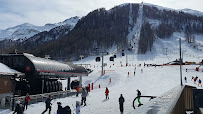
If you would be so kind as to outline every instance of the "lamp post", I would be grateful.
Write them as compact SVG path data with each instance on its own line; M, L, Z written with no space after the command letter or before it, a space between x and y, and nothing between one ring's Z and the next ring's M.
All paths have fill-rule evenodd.
M15 90L16 82L16 78L17 74L14 74L13 77L13 91L12 89L13 93L12 106L12 111L14 111L14 106L15 102L14 104L15 100Z
M181 39L179 37L179 41L180 51L180 61L179 59L180 63L180 74L181 86L183 85L182 80L182 63L181 50Z

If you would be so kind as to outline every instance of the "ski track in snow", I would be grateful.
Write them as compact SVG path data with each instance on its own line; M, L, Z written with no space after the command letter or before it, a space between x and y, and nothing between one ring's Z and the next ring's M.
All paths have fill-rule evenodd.
M140 33L143 21L143 4L142 2L139 6L138 15L136 23L135 23L133 28L132 29L131 31L129 28L129 33L127 37L128 39L128 43L132 45L133 45L135 53L136 51L137 53L138 48L138 44L140 36ZM132 17L133 19L132 15L133 17L132 12L132 6L130 6L129 20L129 24L132 23ZM134 44L135 42L135 46Z

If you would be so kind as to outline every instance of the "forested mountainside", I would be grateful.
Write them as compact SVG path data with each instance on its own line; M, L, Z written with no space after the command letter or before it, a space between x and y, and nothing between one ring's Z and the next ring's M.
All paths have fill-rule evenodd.
M121 49L126 49L129 45L133 48L137 48L137 54L144 54L148 51L152 51L153 43L157 38L163 39L168 38L173 35L174 32L180 32L184 33L188 43L191 43L195 41L194 34L203 34L203 18L202 16L189 13L179 10L175 10L158 6L147 4L140 4L123 4L115 7L109 10L105 10L105 8L101 8L93 11L88 14L80 19L73 29L67 29L64 36L64 34L60 36L61 32L56 30L50 31L48 33L44 32L40 33L43 37L44 34L51 34L56 33L60 35L55 35L54 40L47 40L45 36L43 40L46 40L50 42L41 43L37 40L39 39L36 35L31 39L21 43L17 46L12 47L7 52L11 51L15 48L22 52L28 52L38 56L51 55L52 58L64 57L69 58L75 59L82 55L87 56L93 53L94 48L107 49L117 46L118 50ZM134 46L132 46L134 42Z

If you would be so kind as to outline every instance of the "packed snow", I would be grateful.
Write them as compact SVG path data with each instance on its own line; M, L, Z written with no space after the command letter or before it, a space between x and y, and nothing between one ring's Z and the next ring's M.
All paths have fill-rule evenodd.
M179 65L157 66L148 66L143 64L155 64L159 65L173 61L179 58L179 38L183 39L182 40L182 49L186 51L184 51L184 55L183 61L187 61L199 63L203 59L203 55L202 51L197 50L191 47L185 42L183 33L176 33L169 39L157 39L151 52L144 55L138 55L134 52L129 52L125 51L125 56L121 56L121 53L117 53L117 58L113 61L115 62L109 61L109 57L113 55L111 54L104 57L104 62L108 65L104 67L105 73L102 77L101 74L101 62L95 62L96 56L91 56L84 59L80 61L75 61L74 64L91 64L85 67L92 69L94 71L88 76L83 78L83 87L89 84L94 83L94 88L87 97L87 106L81 106L81 114L116 114L120 113L119 108L119 104L118 99L122 93L125 99L124 106L124 114L133 113L134 109L132 105L133 100L137 95L137 88L141 91L142 95L149 96L159 96L179 85L180 85L180 69ZM198 87L197 83L194 84L193 80L191 80L192 76L198 76L202 81L203 77L203 66L200 67L200 71L195 71L195 68L200 66L198 65L184 65L182 71L183 75L182 79L184 84L188 85L195 86L199 89L202 89L202 87ZM66 98L56 99L52 100L52 109L51 113L56 114L57 108L57 102L61 102L63 106L69 105L71 107L72 113L75 113L75 107L76 101L81 101L81 97L76 97L75 95ZM39 114L45 110L45 103L43 102L33 104L29 105L27 111L26 109L25 114ZM105 96L105 88L108 87L110 92L108 101ZM0 110L0 113L5 114L12 114L12 111L8 110ZM147 98L141 98L141 102L145 105L150 100ZM203 40L199 35L197 38L198 42L202 42ZM183 77L187 77L187 82L186 84ZM66 86L66 81L64 81L63 85ZM127 60L128 66L125 65ZM98 88L100 84L101 88ZM188 69L188 72L185 70ZM141 66L138 65L141 64Z

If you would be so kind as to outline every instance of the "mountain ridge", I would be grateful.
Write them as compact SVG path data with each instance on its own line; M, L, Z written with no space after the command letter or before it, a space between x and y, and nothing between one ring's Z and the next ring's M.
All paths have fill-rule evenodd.
M48 23L43 26L37 26L29 23L25 23L12 27L10 27L6 29L0 31L0 40L9 39L17 40L20 39L27 37L25 38L29 38L33 36L38 33L45 31L48 31L58 26L64 25L68 25L75 26L75 25L79 19L79 18L80 17L76 16L65 20L62 22L52 24ZM26 34L23 34L24 33Z

